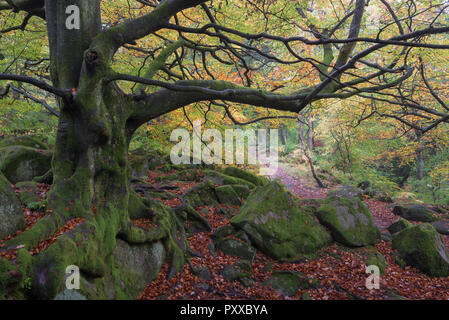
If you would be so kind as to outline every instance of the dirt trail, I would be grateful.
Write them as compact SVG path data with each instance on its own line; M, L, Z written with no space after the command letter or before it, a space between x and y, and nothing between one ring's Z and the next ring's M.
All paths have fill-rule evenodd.
M294 172L296 167L290 164L280 163L276 174L271 178L276 179L280 179L285 186L295 195L303 199L312 199L325 198L329 190L338 188L338 186L334 186L328 189L318 188L314 183L300 176L299 172L295 175L290 172ZM389 232L385 229L394 222L400 219L392 213L393 204L383 202L373 199L365 199L364 202L370 209L373 215L373 219L376 226L380 229L382 233Z

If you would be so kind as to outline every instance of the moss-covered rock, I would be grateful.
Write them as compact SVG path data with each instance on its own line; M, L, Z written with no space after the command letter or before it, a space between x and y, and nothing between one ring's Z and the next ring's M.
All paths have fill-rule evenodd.
M134 160L142 164L149 170L153 170L168 163L170 160L168 155L168 157L158 150L150 149L139 148L130 151L130 163Z
M28 135L26 136L16 136L6 137L2 139L0 139L0 148L2 148L12 146L23 146L28 147L45 150L48 150L49 148L47 144L42 141L45 140L36 135Z
M201 170L197 169L183 169L176 172L162 177L162 176L157 178L157 180L180 181L200 181L204 175L204 174Z
M185 192L183 196L185 202L195 208L202 205L215 206L219 204L219 202L215 192L215 188L214 184L210 181L205 181L193 187Z
M220 203L222 204L237 205L241 205L241 202L238 195L237 194L234 190L232 186L228 185L222 185L224 186L216 187L215 190L216 196L217 196Z
M439 220L441 221L437 221L430 223L436 230L439 233L445 235L449 235L449 220Z
M317 279L309 278L303 273L298 272L286 271L281 270L279 271L274 271L271 276L271 278L264 282L263 281L263 285L270 286L281 294L285 296L294 296L299 289L304 289L315 288L319 286L319 282Z
M207 218L206 218L195 210L192 206L187 203L175 209L175 213L184 220L189 221L188 225L186 222L186 230L189 234L193 234L199 232L211 232L212 228Z
M0 173L0 239L2 239L25 227L25 223L24 218L22 211L21 205L15 194L14 190L11 186L10 182Z
M336 190L331 190L329 191L327 196L330 197L344 197L342 198L351 197L356 197L362 199L363 197L363 191L359 189L349 185L346 185Z
M116 247L114 251L115 263L115 267L119 270L118 279L121 290L130 298L137 297L142 291L147 283L151 282L158 275L165 260L165 250L163 245L160 241L152 243L140 245L130 245L122 240L117 240Z
M365 190L363 190L363 194L370 197L371 198L381 201L381 202L392 203L393 201L392 197L390 196L386 193L382 191L380 191L370 187Z
M130 175L131 177L140 178L144 178L148 176L150 168L149 167L148 157L145 155L130 155L129 159Z
M413 226L413 224L406 220L402 218L399 219L399 220L393 223L387 228L390 233L392 235L405 229L409 227Z
M37 183L32 181L23 181L25 182L20 182L16 184L16 187L20 189L19 198L25 206L31 209L36 209L40 200L40 194Z
M223 173L213 170L208 169L204 170L201 171L204 175L204 179L212 181L214 184L219 185L245 185L252 189L255 187L255 184L244 179L239 178L237 177L233 177Z
M236 232L235 228L231 225L225 225L215 230L211 235L212 239L216 240L224 238L229 236L235 233Z
M248 244L241 241L230 238L219 238L216 242L216 248L226 254L238 257L252 262L255 256L256 250Z
M351 247L358 247L368 245L374 245L380 238L380 231L374 224L371 212L363 203L360 199L353 197L346 198L334 196L328 196L323 205L318 208L316 214L321 223L329 229L335 241Z
M147 283L151 282L160 272L162 264L165 262L166 254L163 244L159 241L151 243L131 245L124 241L118 239L113 254L113 259L111 259L111 265L106 266L108 270L102 277L94 277L87 275L81 271L80 289L75 291L65 289L65 280L60 290L56 295L55 299L60 300L82 300L86 299L90 300L105 299L136 299L142 291Z
M385 256L383 255L373 247L362 248L364 250L358 253L362 256L363 261L364 261L366 266L370 266L373 265L378 267L381 275L384 275L386 271L387 266L387 262Z
M393 201L391 197L388 194L373 187L369 181L363 181L358 184L358 188L362 191L363 195L376 199L380 201L390 203Z
M237 194L239 198L243 199L247 199L251 191L247 185L231 185L231 186Z
M431 222L436 221L441 219L438 213L430 209L425 206L417 204L413 204L407 205L402 206L397 204L393 209L393 213L408 220L412 221L427 222Z
M0 169L12 184L22 181L31 181L35 177L41 176L50 171L53 151L20 146L10 146L12 147L0 148Z
M245 231L253 244L259 249L274 258L279 260L288 261L295 261L314 254L319 249L327 245L331 242L331 238L324 228L315 221L310 208L299 208L294 200L279 182L275 181L263 187L258 187L248 198L237 214L231 220L231 224L240 229Z
M449 254L443 242L441 237L437 232L434 227L427 223L421 224L407 228L395 234L392 241L392 247L398 251L401 257L408 265L412 266L433 277L444 277L449 275Z
M237 265L228 265L223 268L222 274L225 279L230 282L237 281L238 281L245 285L245 286L249 286L251 283L251 275L250 273L243 270Z
M5 259L0 258L0 300L13 299L18 298L18 294L17 290L20 289L20 286L23 280L23 276L18 267L11 262Z
M236 167L229 166L224 169L224 172L226 175L242 179L247 181L251 183L256 186L260 186L264 185L268 183L268 180L262 177L257 176L257 175L245 170L240 169Z

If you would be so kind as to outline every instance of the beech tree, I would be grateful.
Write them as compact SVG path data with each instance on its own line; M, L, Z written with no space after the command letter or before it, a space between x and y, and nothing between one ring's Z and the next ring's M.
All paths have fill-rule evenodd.
M260 33L249 33L241 28L231 28L215 10L228 1L186 0L136 1L150 10L140 16L105 27L102 23L100 0L0 0L0 9L27 13L22 25L16 28L25 29L29 19L45 19L47 28L51 76L51 82L23 75L0 73L0 80L21 82L55 95L59 106L59 123L52 167L53 183L48 199L49 213L32 228L6 243L5 248L23 247L28 250L50 236L70 219L82 217L86 220L71 232L62 236L44 252L25 261L35 296L42 298L52 298L62 289L66 266L78 265L83 273L93 278L115 277L113 254L116 238L120 237L130 243L142 243L163 240L171 259L171 275L180 271L184 265L186 250L182 238L182 227L171 210L153 201L143 201L130 187L128 149L131 138L139 127L151 120L196 102L208 101L229 110L229 103L261 107L297 114L312 102L323 99L345 99L356 95L365 96L396 87L415 73L416 69L408 64L406 56L411 49L448 49L449 45L440 43L432 36L449 32L449 27L444 22L444 1L436 5L421 1L418 6L432 13L430 19L415 23L416 29L406 29L401 26L418 17L420 12L406 11L399 17L388 1L380 0L373 5L387 13L389 20L372 37L361 34L371 0L348 1L333 24L324 29L317 27L309 17L310 12L319 10L319 3L278 1L276 5L295 8L297 20L286 21L299 34L287 37L275 32L268 33L261 24ZM177 41L167 40L165 48L157 55L151 55L143 76L119 73L113 69L114 56L125 47L140 51L136 41L157 36L162 30L174 30L180 35ZM261 70L267 65L283 65L299 70L307 67L318 77L315 83L281 93L254 86L249 75ZM182 70L183 60L199 55L206 76L201 78L192 73L172 71L174 66ZM242 77L240 84L219 77L209 68L211 63L232 66ZM130 207L144 216L152 219L157 227L148 231L135 227L130 221ZM178 18L186 10L194 10L209 20L202 25L183 25ZM79 28L68 28L66 19L77 11L67 11L69 5L79 8ZM392 48L392 58L383 63L374 54L386 48ZM135 91L123 90L121 83L139 83ZM167 81L153 79L160 69L167 74ZM246 63L248 57L257 57L258 65ZM321 59L314 59L310 51L320 51ZM170 56L176 56L175 63L166 64ZM261 1L254 1L253 5L265 9ZM238 1L243 15L245 1ZM387 27L390 33L385 38L383 32ZM11 86L3 82L4 92Z

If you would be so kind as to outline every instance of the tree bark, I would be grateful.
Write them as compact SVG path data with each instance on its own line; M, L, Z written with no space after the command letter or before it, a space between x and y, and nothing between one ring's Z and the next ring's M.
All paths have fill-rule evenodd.
M304 139L304 125L303 123L305 119L304 115L301 115L302 118L301 122L298 118L299 133L298 138L299 136L299 144L306 158L310 168L312 175L316 182L319 188L326 188L325 184L321 181L316 173L310 153ZM309 127L309 131L311 130Z
M46 4L53 84L61 88L76 88L72 99L60 99L60 114L52 169L54 178L52 187L47 196L49 213L28 230L6 243L7 248L22 247L20 255L29 256L28 250L37 246L40 241L53 236L56 231L72 219L80 218L85 220L70 232L58 237L55 243L36 256L27 258L22 268L30 273L23 276L32 278L32 296L41 299L51 299L64 289L64 278L67 265L77 265L85 277L102 284L107 277L115 286L115 290L119 291L118 283L127 277L120 274L115 267L113 254L118 236L130 243L149 243L160 240L165 242L166 250L171 256L172 266L171 275L180 271L184 263L184 252L177 236L180 226L173 211L150 201L143 201L130 188L129 176L128 149L131 138L137 127L133 121L129 121L132 114L129 100L113 82L104 82L111 69L93 56L100 53L91 49L89 45L100 30L100 18L99 0L86 1L82 0L74 1L47 0ZM133 227L128 210L130 201L141 202L143 217L152 220L157 227L147 232ZM65 25L65 7L69 4L76 4L84 14L80 30L66 30Z

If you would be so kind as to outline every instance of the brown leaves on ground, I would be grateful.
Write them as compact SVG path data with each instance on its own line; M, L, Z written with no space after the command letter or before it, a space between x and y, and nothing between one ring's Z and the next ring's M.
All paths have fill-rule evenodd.
M178 274L170 280L166 280L169 265L164 265L161 272L155 280L149 283L138 299L294 299L300 299L306 291L312 299L320 300L375 299L382 300L391 298L391 290L408 299L449 299L449 277L443 278L431 278L412 267L401 268L395 261L395 253L391 246L391 242L382 241L375 246L377 250L385 256L387 263L386 274L380 278L380 290L370 290L366 288L366 280L368 276L365 263L357 252L364 249L351 250L335 243L321 251L317 259L312 260L308 259L298 263L280 263L270 258L258 251L252 265L254 285L249 288L245 287L238 281L228 282L221 274L224 267L234 263L239 259L216 251L216 258L209 252L209 247L212 243L209 232L202 232L194 235L188 239L191 248L202 255L202 258L196 257L191 259L193 267L207 267L211 274L211 280L204 280L194 275L190 267L186 265L182 274ZM260 284L271 277L272 272L278 270L285 270L303 272L310 278L317 278L321 284L318 288L306 290L298 290L293 297L284 297L271 288ZM371 199L366 199L365 203L371 210L375 224L384 232L389 232L385 229L400 218L392 214L392 204L386 203ZM285 173L281 178L294 194L300 195L302 199L324 198L328 190L305 186ZM229 218L217 213L222 205L215 207L197 207L198 212L208 211L206 216L214 230L229 223ZM445 245L449 248L449 236L444 236ZM284 181L286 177L290 177L288 181Z
M36 247L29 250L30 254L35 255L44 250L54 243L59 236L70 231L80 224L84 222L85 218L75 218L68 221L50 237L39 242L39 243ZM44 212L29 209L22 204L22 210L24 215L26 228L20 230L4 239L0 239L0 249L4 246L5 242L14 238L21 234L23 232L32 228L36 222L48 213L51 213L51 209ZM20 245L17 248L0 252L0 257L10 260L14 260L16 257L16 250L24 247ZM40 201L45 197L51 186L47 184L37 184L37 188L40 196ZM13 185L17 196L21 191L23 191Z
M223 268L234 263L239 259L217 251L213 255L209 248L213 245L210 232L201 232L188 238L191 249L203 256L191 258L191 262L194 268L208 268L210 272L210 280L204 280L195 275L187 263L184 267L183 273L175 275L171 280L167 280L169 265L165 263L157 278L146 286L138 299L277 299L300 299L306 291L312 299L322 300L359 299L389 299L391 290L408 299L449 299L449 278L431 278L411 267L402 268L395 262L395 252L391 246L391 242L382 241L374 247L386 257L387 264L386 273L381 277L380 290L370 290L366 288L366 280L368 276L365 265L357 251L334 244L322 250L316 259L309 259L296 263L280 263L258 251L252 264L254 285L245 288L239 281L229 282L222 276ZM300 290L292 297L283 296L273 289L262 284L275 270L287 270L305 273L308 277L318 279L320 284L318 288L306 290ZM392 205L371 199L365 199L365 204L370 208L376 225L384 232L389 225L399 219L392 212ZM219 205L215 207L202 206L195 209L208 219L214 231L230 222L230 217L219 213L221 207L227 207L235 214L240 207L234 206ZM35 255L47 248L56 241L57 237L71 230L84 221L83 219L71 219L51 237L40 242L38 246L30 250L31 254ZM302 199L323 198L327 191L303 185L298 191L299 182L291 179L287 183L294 194L300 194ZM26 228L7 238L0 241L0 249L6 241L31 228L45 213L34 211L23 207L26 223ZM170 192L180 195L199 182L177 182L172 184L179 188ZM148 219L133 220L134 225L147 230L156 226ZM0 252L0 256L14 261L16 250ZM180 204L178 197L162 201L173 208ZM148 181L156 186L156 178L160 173L150 172ZM44 195L49 190L49 185L39 185ZM443 236L445 244L449 249L449 236Z

